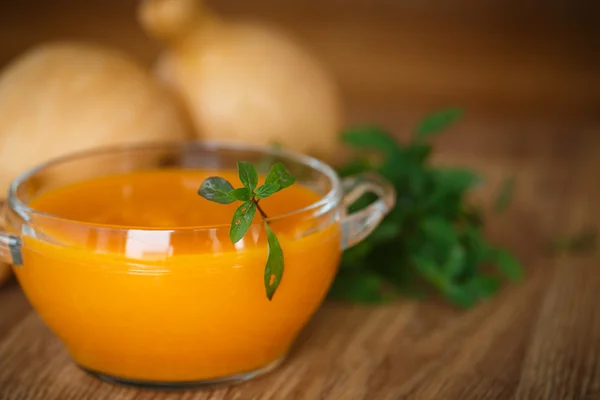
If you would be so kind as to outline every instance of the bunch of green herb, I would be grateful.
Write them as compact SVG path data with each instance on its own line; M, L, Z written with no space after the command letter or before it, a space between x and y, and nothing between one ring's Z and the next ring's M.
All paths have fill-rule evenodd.
M506 250L492 246L484 237L482 212L465 200L466 193L479 184L482 179L472 170L432 166L428 161L432 148L428 140L454 122L462 112L457 109L447 109L424 118L418 125L409 143L401 145L383 130L377 127L361 127L344 131L342 140L360 152L359 156L339 170L340 175L345 176L366 171L376 171L393 183L397 194L397 204L376 230L365 240L344 253L340 269L330 293L330 298L364 302L380 302L402 295L424 295L433 289L458 306L469 307L494 294L500 287L502 275L515 281L522 277L522 270L516 259ZM509 180L504 185L495 203L495 208L499 211L508 205L514 183ZM351 206L351 212L363 208L375 199L367 194ZM496 266L495 271L489 271L489 266Z
M263 185L257 187L258 183L258 173L254 166L247 162L237 162L238 175L243 187L234 189L233 185L225 179L217 176L207 178L198 190L198 194L207 200L222 204L229 204L239 200L243 203L235 210L231 224L229 235L232 242L236 243L243 238L253 222L257 209L262 218L267 239L268 254L264 274L264 283L267 299L272 299L282 279L284 270L284 256L277 237L267 222L268 216L260 204L260 200L268 197L292 185L296 180L281 163L275 163L270 169Z

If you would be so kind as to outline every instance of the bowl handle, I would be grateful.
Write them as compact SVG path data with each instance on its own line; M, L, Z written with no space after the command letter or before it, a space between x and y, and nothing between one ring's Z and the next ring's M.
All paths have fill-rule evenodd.
M378 199L365 208L355 212L346 214L342 219L342 249L346 249L353 246L368 236L379 224L384 217L391 211L395 204L396 199L395 190L391 183L379 175L374 173L367 172L350 176L341 180L344 192L344 196L342 202L345 210L364 194L371 192L378 196Z
M6 201L0 199L0 262L3 262L17 266L22 266L21 237L6 232L5 225Z
M10 234L6 232L0 231L0 261L6 262L15 266L21 266L23 262L22 260L21 247L21 239L17 236Z

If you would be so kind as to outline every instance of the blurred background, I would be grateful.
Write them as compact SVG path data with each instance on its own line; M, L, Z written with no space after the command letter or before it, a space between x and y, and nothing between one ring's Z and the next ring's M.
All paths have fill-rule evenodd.
M348 121L375 120L399 129L415 119L404 120L403 116L413 116L443 105L458 104L468 109L470 114L484 114L538 117L554 120L596 118L600 107L600 3L595 0L452 0L436 1L414 0L309 0L290 2L271 0L236 1L232 0L211 0L209 4L225 16L251 18L277 24L307 44L329 67L339 82L345 99ZM74 38L95 40L123 49L149 65L158 53L158 44L145 36L135 19L136 0L4 0L0 6L0 66L34 44L51 39Z

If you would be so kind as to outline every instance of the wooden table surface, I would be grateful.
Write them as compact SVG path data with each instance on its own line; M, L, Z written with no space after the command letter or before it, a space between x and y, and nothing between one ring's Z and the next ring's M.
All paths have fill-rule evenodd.
M205 391L173 392L142 391L105 384L83 373L72 362L56 337L46 328L28 304L15 281L0 289L0 399L68 400L73 399L345 399L438 399L442 400L497 399L600 399L600 255L555 257L547 252L546 242L557 234L572 234L600 223L600 122L598 115L600 100L599 62L593 57L597 34L581 20L527 28L535 33L519 40L522 30L512 39L510 29L501 37L492 16L478 25L481 32L473 40L469 26L462 29L459 18L445 20L446 32L422 28L409 16L415 9L397 11L397 17L407 23L394 27L390 1L380 14L371 10L360 36L352 36L352 42L364 50L364 60L345 39L354 32L352 23L357 17L348 6L340 16L329 10L314 20L299 18L314 2L308 1L300 12L277 9L277 2L261 1L252 9L254 13L283 21L293 31L313 43L339 77L347 101L348 121L375 120L393 129L400 138L424 111L450 101L469 106L464 120L438 140L436 161L470 166L481 171L489 182L477 198L489 202L492 190L507 174L517 177L516 196L507 216L489 221L489 238L512 249L526 265L527 277L522 284L506 286L497 297L469 311L460 311L433 299L425 302L404 301L373 307L326 303L304 330L284 365L268 375L238 386ZM149 62L157 50L127 20L131 5L116 6L102 14L97 2L51 2L72 4L70 9L51 8L35 15L31 2L25 7L0 10L0 59L3 63L36 41L65 34L83 36L121 45ZM441 49L444 36L466 41L439 55L419 42ZM404 75L381 77L402 64ZM555 40L563 28L573 43ZM538 57L526 58L530 45L539 50ZM505 56L503 67L494 62L493 54ZM23 21L33 21L38 30L27 30ZM224 1L224 7L234 11L236 2ZM413 33L414 43L405 39L406 32ZM510 77L501 73L515 65ZM547 66L544 77L535 73ZM469 64L471 69L462 71L458 67ZM477 49L485 53L480 57L474 56ZM394 46L403 44L406 52Z

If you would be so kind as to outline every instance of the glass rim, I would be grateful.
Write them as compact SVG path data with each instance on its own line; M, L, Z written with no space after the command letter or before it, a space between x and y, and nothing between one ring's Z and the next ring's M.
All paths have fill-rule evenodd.
M101 224L63 217L49 213L43 212L29 206L17 195L19 187L26 182L36 174L48 168L69 162L99 156L139 151L158 150L165 150L182 151L186 149L197 149L209 151L227 150L234 151L249 151L262 153L266 156L278 156L311 168L325 175L331 183L331 188L317 201L305 207L285 213L274 215L267 218L266 222L273 222L308 212L322 210L314 215L316 217L329 211L340 203L342 198L342 185L339 177L332 167L317 158L294 151L238 142L230 142L215 140L193 139L186 139L178 141L132 143L100 147L72 152L41 163L17 176L10 184L7 201L9 208L27 223L32 216L36 216L63 221L92 228L131 231L163 232L192 231L202 231L229 227L229 223L198 226L186 226L167 228L160 228L111 224ZM254 225L264 222L253 222Z

